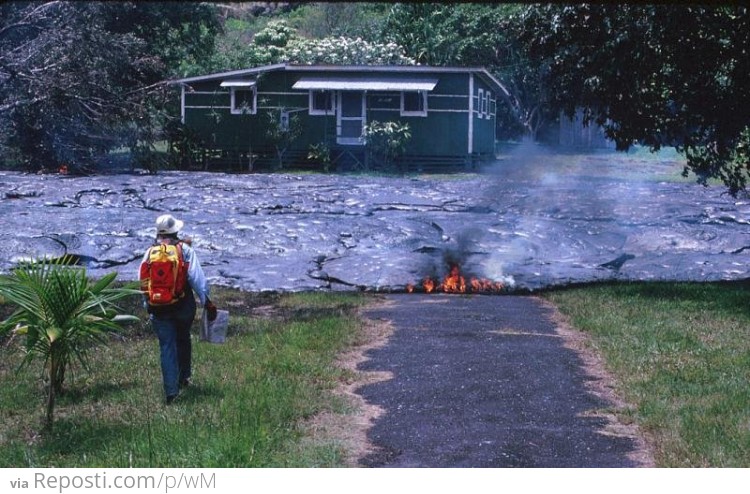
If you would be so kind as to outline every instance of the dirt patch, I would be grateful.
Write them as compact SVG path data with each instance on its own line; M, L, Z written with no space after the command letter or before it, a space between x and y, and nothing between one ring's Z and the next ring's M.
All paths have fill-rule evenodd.
M332 393L344 399L350 409L349 413L325 412L317 415L307 422L304 427L314 441L335 444L345 453L345 466L354 467L359 466L359 460L369 454L374 452L376 448L368 441L367 432L384 411L381 407L369 404L354 391L362 386L391 379L393 374L386 372L365 372L357 370L359 365L369 359L365 354L370 350L384 346L394 329L387 320L371 320L361 317L362 327L359 340L355 346L338 357L336 365L348 371L351 378L343 381ZM388 301L380 304L387 305Z
M635 423L627 423L622 419L627 411L634 408L617 394L615 380L607 371L603 359L593 349L588 336L584 333L574 328L565 315L559 312L554 304L543 299L537 299L552 312L551 318L556 327L556 332L562 337L565 347L575 351L579 356L583 364L583 369L591 379L586 381L586 387L589 392L612 405L612 408L588 411L585 416L596 416L607 420L607 425L600 433L606 435L628 438L634 441L636 448L628 455L631 460L643 467L655 467L653 451L648 438Z

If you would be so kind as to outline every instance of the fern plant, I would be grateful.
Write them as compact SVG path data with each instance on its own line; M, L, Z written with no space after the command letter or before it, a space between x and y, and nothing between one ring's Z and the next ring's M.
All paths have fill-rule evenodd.
M8 275L0 276L0 297L15 308L11 316L0 324L0 337L11 332L23 339L24 356L19 370L38 358L43 360L42 372L48 383L45 428L52 428L56 395L62 392L66 371L75 360L84 368L88 368L88 353L98 344L106 344L109 333L118 330L121 322L139 320L134 316L120 315L114 302L125 297L140 294L138 289L127 287L117 288L112 286L117 273L110 273L97 281L88 279L85 268L73 265L74 257L67 256L54 260L38 260L22 263Z

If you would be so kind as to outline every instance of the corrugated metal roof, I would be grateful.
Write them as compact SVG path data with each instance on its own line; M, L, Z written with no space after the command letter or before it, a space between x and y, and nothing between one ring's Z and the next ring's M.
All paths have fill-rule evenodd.
M437 84L438 80L434 78L412 78L408 79L383 76L374 76L370 75L366 77L302 77L293 85L293 89L310 90L360 90L383 91L432 91Z
M230 80L226 81L222 81L220 84L221 87L252 87L256 85L256 81L240 80Z

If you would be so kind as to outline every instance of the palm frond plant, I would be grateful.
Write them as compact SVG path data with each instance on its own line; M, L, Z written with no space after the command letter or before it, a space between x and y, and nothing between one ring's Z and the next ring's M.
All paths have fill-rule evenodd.
M121 322L137 320L135 316L119 315L115 301L141 292L133 287L111 287L117 273L111 273L98 280L89 280L84 267L73 265L74 258L65 256L54 260L36 260L22 263L8 275L0 276L0 298L16 309L0 326L0 337L10 332L23 338L24 355L19 370L39 358L43 360L42 372L48 383L45 428L52 427L56 395L62 392L66 371L72 362L77 361L87 370L88 352L97 345L106 344L110 333L119 329Z

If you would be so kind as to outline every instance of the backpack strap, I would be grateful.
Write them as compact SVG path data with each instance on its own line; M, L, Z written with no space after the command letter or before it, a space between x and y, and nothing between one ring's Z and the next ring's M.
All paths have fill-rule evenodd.
M175 245L180 261L183 272L179 275L183 277L184 288L182 293L178 294L178 298L182 298L190 292L190 286L188 278L189 263L185 258L183 247L183 240L179 240L173 245Z

